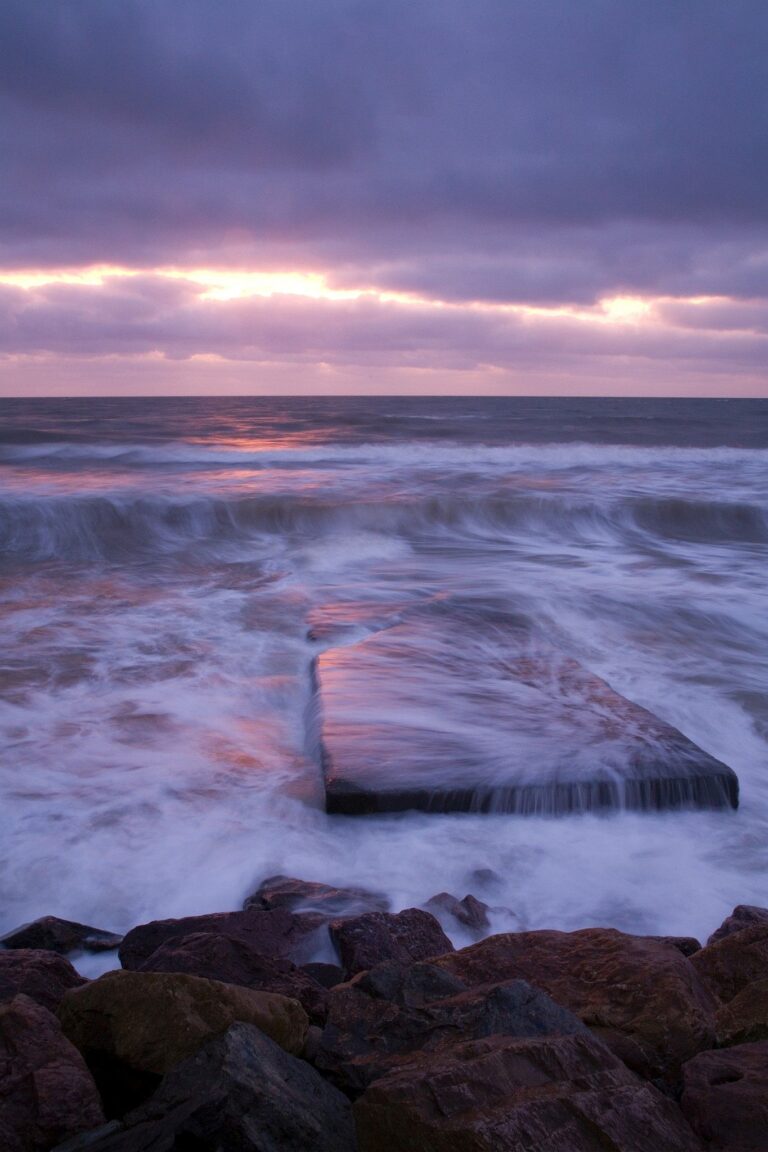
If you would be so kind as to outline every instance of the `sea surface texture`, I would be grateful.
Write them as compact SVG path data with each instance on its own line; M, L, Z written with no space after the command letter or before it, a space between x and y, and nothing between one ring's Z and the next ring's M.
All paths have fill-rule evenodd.
M709 934L735 903L768 903L768 402L651 400L168 398L0 402L0 931L48 913L119 931L146 919L236 908L260 880L273 873L376 888L400 907L421 903L437 892L474 893L495 907L492 929L610 925L637 933ZM462 786L460 755L481 766L518 764L526 780L535 780L538 756L591 772L590 708L601 692L644 709L739 775L739 809L557 811L557 805L526 804L518 811L407 811L358 816L326 814L316 687L323 669L342 721L389 755L374 770L396 773L401 751L420 786ZM599 735L622 776L622 706ZM514 711L507 712L499 668L515 675Z

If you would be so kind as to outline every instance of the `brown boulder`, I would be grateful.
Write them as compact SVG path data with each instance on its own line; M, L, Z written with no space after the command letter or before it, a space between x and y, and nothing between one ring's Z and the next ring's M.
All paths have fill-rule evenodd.
M122 936L89 926L51 916L47 916L21 926L0 938L0 946L9 949L34 949L51 951L62 954L80 950L95 952L108 951L117 948L121 942Z
M730 916L726 918L720 926L707 940L707 945L711 945L719 940L742 930L755 924L768 923L768 909L756 906L740 905L735 907Z
M424 907L439 920L444 927L451 927L450 921L454 921L453 926L459 925L472 931L479 933L488 928L490 923L488 916L489 906L470 894L460 900L448 892L441 892L432 897L425 903Z
M679 1104L692 1129L706 1142L706 1148L726 1152L764 1152L768 1144L768 1041L741 1045L727 1050L703 1052L694 1058L683 1067L683 1093Z
M49 1011L23 994L0 1005L0 1146L4 1152L43 1152L71 1136L100 1124L104 1118L96 1085L81 1055L63 1034L58 1021Z
M287 957L297 963L311 958L314 940L318 931L323 930L324 919L320 916L295 914L285 909L264 910L252 909L244 912L219 913L175 919L153 921L133 928L127 933L119 950L120 961L125 969L137 969L162 945L169 941L200 933L209 933L231 937L240 940L261 955Z
M182 1059L190 1055L209 1037L224 1032L236 1020L254 1024L288 1052L299 1054L305 1041L308 1024L307 1015L297 1001L273 993L256 991L187 974L115 971L66 994L58 1011L63 1030L91 1064L97 1064L102 1056L142 1072L162 1075Z
M731 1000L720 1008L716 1015L716 1032L718 1045L725 1046L749 1043L755 1041L768 1040L768 977L748 984Z
M552 1034L589 1033L577 1017L522 980L467 989L462 981L430 963L405 965L389 962L360 975L329 993L329 1016L314 1058L315 1065L348 1095L356 1096L372 1081L400 1063L407 1053L449 1046L463 1040L497 1034L521 1036Z
M530 1039L495 1036L458 1045L437 1053L419 1055L374 1083L353 1105L360 1152L411 1152L415 1149L455 1152L635 1152L701 1152L701 1146L675 1104L635 1076L597 1040L584 1034Z
M554 1000L572 1010L632 1068L649 1077L661 1076L674 1080L681 1064L699 1051L714 1045L714 1001L692 967L697 955L688 960L676 946L650 938L626 935L613 929L592 928L574 932L538 931L498 935L441 958L435 962L471 985L504 979L525 979L548 993Z
M453 946L435 917L420 909L410 908L395 914L378 912L369 913L355 918L333 921L330 926L331 937L340 957L342 966L348 978L358 973L390 960L402 963L427 959L453 950Z
M67 959L55 953L39 950L19 949L8 951L0 951L0 1000L9 999L20 993L26 995L50 1011L55 1012L65 992L86 983Z
M276 875L265 880L254 893L247 898L243 906L245 910L255 908L270 910L280 908L292 911L320 913L329 920L349 915L355 916L368 912L389 910L390 901L384 894L372 892L362 888L338 888L322 883L305 881L281 875Z
M756 923L739 931L724 936L695 954L690 960L702 981L720 1001L726 1003L731 1000L747 985L768 975L768 923Z
M299 1000L312 1021L325 1022L327 991L315 980L284 958L263 956L240 939L209 933L197 933L186 937L174 938L159 947L137 970L145 972L182 972L252 989L278 993Z

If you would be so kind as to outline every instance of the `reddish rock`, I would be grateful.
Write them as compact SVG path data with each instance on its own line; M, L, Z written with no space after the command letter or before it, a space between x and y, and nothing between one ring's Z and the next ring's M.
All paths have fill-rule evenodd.
M756 1041L768 1040L768 977L747 985L731 1000L720 1008L716 1015L716 1032L718 1044L723 1046L744 1044Z
M756 906L740 905L735 907L732 913L723 922L720 926L707 940L707 945L711 945L719 940L742 930L755 924L768 924L768 909Z
M723 1152L764 1152L768 1144L768 1040L700 1054L684 1065L681 1108L691 1127L706 1142L706 1148Z
M446 1051L418 1055L374 1083L353 1105L360 1152L412 1152L417 1149L449 1152L631 1152L701 1152L701 1146L675 1104L635 1076L598 1041L583 1035L521 1039L497 1036L457 1045Z
M321 883L305 881L285 876L279 875L265 880L254 893L245 900L244 909L254 908L269 909L281 908L291 911L320 913L330 919L348 915L355 916L374 911L389 911L390 901L385 895L360 888L339 888Z
M272 957L286 957L297 963L309 959L313 950L313 939L323 928L324 920L320 916L295 914L285 909L263 910L251 909L243 912L218 913L184 918L153 921L133 928L127 933L119 950L119 956L124 969L138 969L162 944L194 934L207 933L239 939L259 954Z
M345 973L349 977L389 960L401 962L424 960L453 950L453 946L435 917L420 909L411 908L396 914L378 912L370 913L351 919L333 921L330 927L331 936L339 954Z
M481 932L489 927L490 922L488 916L489 906L469 893L461 900L447 892L442 892L430 898L425 905L425 909L437 917L445 927L452 919L457 924L476 932Z
M0 938L0 946L9 949L28 949L47 950L62 954L80 950L95 952L108 951L117 948L122 940L121 936L104 930L51 916L46 916L19 927Z
M58 1021L49 1011L26 996L20 995L0 1005L0 1146L4 1152L44 1152L71 1136L101 1124L104 1118L96 1085L81 1055L63 1034Z
M137 970L144 972L182 972L248 988L279 993L296 999L302 1004L311 1020L325 1022L327 991L306 973L282 957L264 957L238 938L208 933L198 933L173 939L160 946Z
M405 965L390 962L363 973L329 993L329 1015L315 1058L316 1066L351 1097L360 1093L369 1083L403 1061L407 1053L453 1045L459 1041L496 1034L523 1036L587 1032L585 1026L571 1013L553 1002L546 994L520 980L468 989L463 982L435 965L424 963Z
M691 963L695 968L700 978L720 1001L726 1003L731 1000L747 985L768 975L768 923L756 923L739 931L725 935L713 944L709 944L691 958Z
M692 965L699 954L688 960L675 946L651 938L626 935L613 929L592 928L575 932L539 931L498 935L438 959L435 963L473 985L513 978L526 980L547 992L554 1000L572 1010L630 1066L645 1076L675 1079L683 1062L714 1043L714 1002Z
M76 971L70 962L62 956L47 951L26 949L0 951L0 1000L9 999L20 993L24 994L54 1013L67 989L81 986L86 982Z

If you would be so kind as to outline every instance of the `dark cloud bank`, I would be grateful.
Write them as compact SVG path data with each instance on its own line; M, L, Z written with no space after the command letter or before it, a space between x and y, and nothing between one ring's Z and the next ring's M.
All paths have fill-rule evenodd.
M768 7L764 0L392 0L172 0L6 0L0 9L0 263L7 269L92 264L318 268L334 283L416 292L450 301L475 300L581 305L620 294L738 297L754 310L768 294ZM166 314L156 300L144 319L114 308L116 291L107 295L92 349L137 344ZM48 297L21 311L5 297L4 350L36 319L42 333L63 304ZM190 306L172 289L173 331L162 337L170 355L181 354ZM460 355L481 361L484 347L497 348L492 319L471 338ZM348 309L336 309L328 324L347 322L342 345L362 339ZM292 331L298 305L270 323ZM746 355L758 365L761 321ZM209 310L204 322L219 331L223 320ZM145 301L165 289L135 287ZM235 357L244 342L231 332L228 339ZM62 341L54 332L42 343L54 351ZM233 307L226 325L246 323ZM407 342L419 316L398 337ZM214 333L205 352L219 350Z

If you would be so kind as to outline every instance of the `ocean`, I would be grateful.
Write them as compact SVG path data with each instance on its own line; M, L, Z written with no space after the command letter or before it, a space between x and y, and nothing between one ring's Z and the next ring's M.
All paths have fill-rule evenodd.
M224 398L1 400L0 414L0 932L47 913L118 931L153 918L235 909L263 878L276 873L386 891L396 908L420 904L437 892L474 893L493 905L492 930L610 925L630 932L707 936L736 903L768 904L768 401L507 398ZM317 750L308 736L313 661L326 644L352 641L437 602L443 620L441 674L482 683L482 661L504 658L502 631L495 650L451 643L451 620L523 619L538 637L737 771L742 789L739 810L552 814L402 812L358 817L326 814ZM552 741L565 740L542 710L534 722ZM420 754L430 768L428 732ZM434 753L436 780L446 768Z

